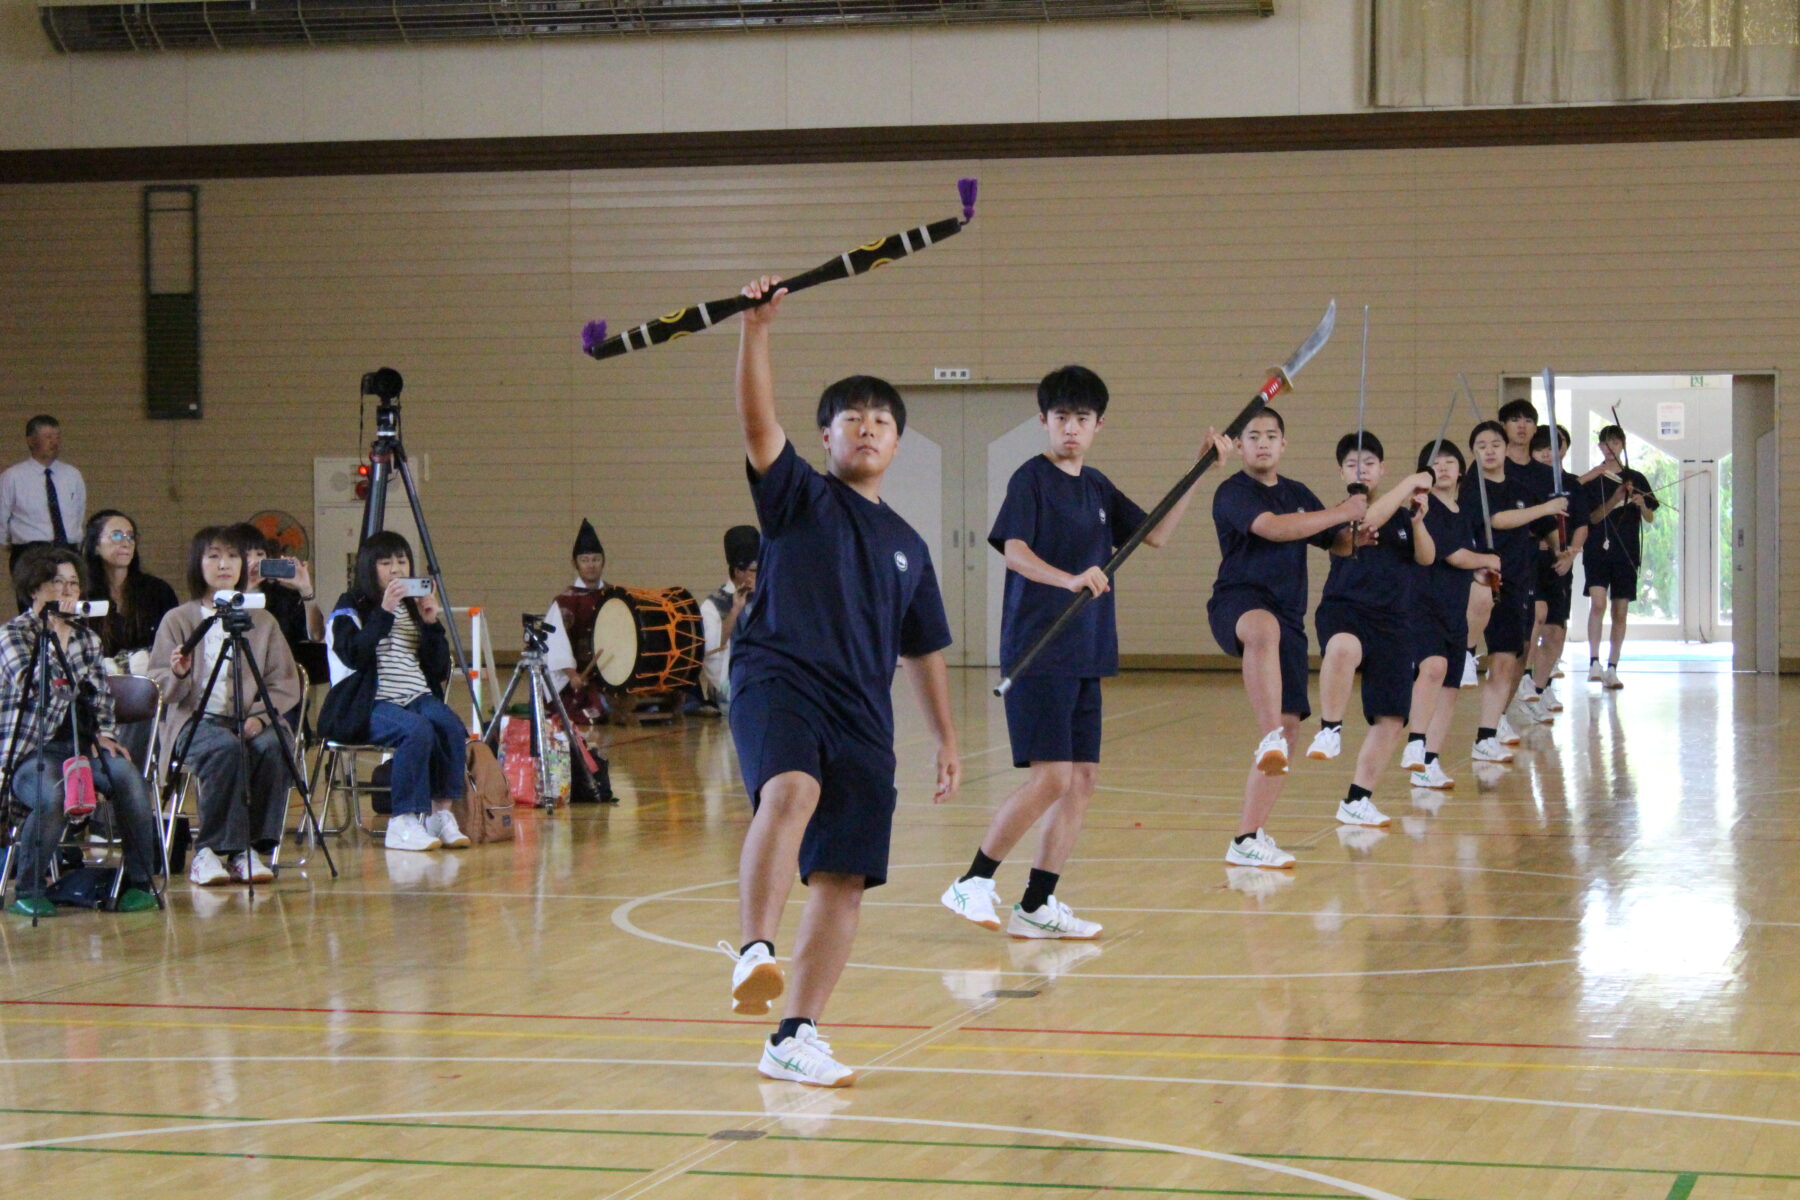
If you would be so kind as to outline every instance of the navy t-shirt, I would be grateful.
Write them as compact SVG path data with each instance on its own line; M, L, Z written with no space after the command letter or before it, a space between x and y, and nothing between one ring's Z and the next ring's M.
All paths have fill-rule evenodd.
M1221 561L1213 592L1214 596L1239 588L1259 592L1279 618L1297 627L1303 624L1308 596L1306 548L1309 543L1328 549L1337 534L1335 527L1301 541L1273 542L1251 533L1251 526L1262 513L1286 514L1323 511L1325 507L1303 483L1282 476L1272 485L1263 485L1241 470L1223 481L1213 496L1213 514L1221 551Z
M1425 525L1434 545L1435 555L1433 563L1424 569L1420 598L1431 605L1453 623L1466 615L1472 570L1450 566L1445 560L1460 549L1485 554L1485 546L1479 536L1480 514L1464 505L1456 511L1434 494L1430 499Z
M1584 563L1617 563L1631 565L1641 561L1642 513L1635 504L1621 503L1598 522L1591 524L1583 555ZM1602 475L1589 484L1588 515L1598 511L1623 485ZM1645 476L1633 468L1619 471L1622 480L1627 481L1639 492L1648 492L1651 485ZM1661 506L1655 495L1647 500L1652 510Z
M925 541L888 504L868 500L840 480L806 464L789 441L761 479L745 464L763 535L757 586L735 627L730 664L734 697L758 682L781 680L800 688L827 710L889 742L893 734L891 691L898 658L922 656L949 646L951 639L935 573Z
M1332 555L1322 599L1346 601L1360 608L1388 615L1401 616L1410 602L1413 584L1418 570L1410 521L1411 505L1405 505L1379 529L1377 541L1348 556Z
M1077 476L1068 474L1041 453L1020 466L1009 480L1006 496L987 540L1004 555L1006 541L1019 538L1041 559L1060 570L1074 574L1103 565L1145 518L1145 513L1100 472L1085 465ZM1031 666L1032 675L1088 678L1117 675L1118 659L1114 593L1109 592L1089 602ZM1075 593L1006 572L1000 655L1003 669L1018 660L1067 607Z
M1478 528L1481 550L1488 550L1487 533L1479 530L1482 519L1481 500L1474 489L1479 485L1485 489L1490 514L1496 516L1505 510L1526 508L1541 503L1520 479L1510 476L1501 484L1485 480L1478 471L1472 471L1466 480L1458 502ZM1501 557L1503 586L1509 590L1520 588L1534 591L1536 580L1536 539L1531 526L1520 526L1510 529L1492 529L1492 551Z

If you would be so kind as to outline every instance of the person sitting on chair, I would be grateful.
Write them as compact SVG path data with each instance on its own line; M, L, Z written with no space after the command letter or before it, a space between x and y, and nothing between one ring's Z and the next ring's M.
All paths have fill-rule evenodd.
M246 572L238 542L226 526L210 526L197 531L190 544L186 576L191 600L165 615L155 638L148 673L162 687L167 705L163 727L169 763L178 763L198 779L200 820L189 881L208 888L234 880L261 883L272 881L274 872L259 858L279 846L291 780L277 723L280 717L302 701L298 672L276 620L264 609L249 609L251 624L243 643L261 673L268 696L259 695L249 665L237 661L219 673L210 693L205 689L229 643L224 625L214 619L189 652L185 648L204 622L218 615L213 599L219 591L241 592ZM236 723L240 702L244 723Z
M81 548L87 571L87 599L109 602L108 615L91 619L90 624L100 635L104 656L118 662L123 672L140 674L146 669L150 650L162 618L180 602L173 588L164 580L141 569L139 534L134 520L117 509L103 509L88 520Z
M246 522L231 526L229 531L239 541L246 564L246 591L260 591L265 597L267 611L275 618L292 653L298 657L302 643L323 640L325 619L318 606L308 564L283 554L281 546L255 525ZM292 576L263 576L261 565L269 558L293 564Z
M704 635L703 685L706 699L724 710L730 705L729 668L730 646L737 622L755 587L761 535L756 526L740 525L727 530L722 539L729 577L724 584L700 603Z
M330 652L356 675L341 680L333 688L356 688L357 711L345 714L344 726L363 731L360 741L394 748L390 780L391 815L384 838L389 850L425 851L470 846L449 807L465 792L468 734L460 718L444 703L444 686L451 672L445 612L432 590L416 598L407 595L413 560L411 546L401 534L386 530L369 537L358 550L351 590L339 598L331 615ZM324 728L323 713L320 731L339 741L338 732Z
M22 553L12 573L21 614L0 627L0 766L7 767L8 793L28 813L16 832L17 886L8 912L36 918L54 915L55 908L46 895L47 870L65 826L63 763L79 751L70 736L70 710L75 705L84 744L90 738L96 752L90 761L96 789L110 798L123 845L125 881L116 905L118 911L144 911L158 906L151 889L157 849L156 825L143 779L117 739L112 694L105 683L100 636L56 614L60 603L82 599L82 559L67 547L39 546ZM39 672L33 669L40 653L53 655L49 696L41 695ZM42 638L45 608L53 642Z
M558 689L571 719L584 726L603 722L612 708L592 673L580 674L594 660L594 625L606 585L602 577L606 562L604 549L591 522L583 518L571 554L575 575L572 584L555 598L544 616L550 628L545 659L550 685Z

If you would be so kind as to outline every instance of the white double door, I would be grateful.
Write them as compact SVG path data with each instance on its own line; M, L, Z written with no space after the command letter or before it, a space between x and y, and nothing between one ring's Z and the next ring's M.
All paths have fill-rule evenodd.
M1001 556L985 541L1014 471L1032 455L1043 452L1047 441L1036 414L1035 389L1022 387L909 388L906 394L908 418L900 449L883 485L883 498L918 531L929 546L940 583L954 644L945 657L954 666L997 666L1004 568Z

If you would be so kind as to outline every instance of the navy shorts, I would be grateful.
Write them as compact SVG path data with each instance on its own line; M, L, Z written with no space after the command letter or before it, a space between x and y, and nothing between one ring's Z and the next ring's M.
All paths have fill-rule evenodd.
M1585 564L1585 586L1589 589L1605 586L1610 599L1633 601L1638 599L1638 573L1628 562L1602 560Z
M1414 672L1416 677L1418 665L1430 657L1444 657L1446 664L1443 686L1452 689L1461 688L1462 664L1467 648L1467 628L1466 613L1458 612L1453 622L1449 620L1430 603L1426 603L1419 610L1410 631Z
M1488 653L1502 653L1522 655L1534 621L1534 599L1530 590L1516 589L1504 585L1495 600L1486 628L1485 637Z
M1365 718L1371 725L1380 717L1406 718L1410 712L1414 665L1412 650L1400 619L1377 613L1341 599L1322 600L1315 614L1315 626L1322 655L1331 638L1345 633L1357 638L1362 648L1361 689Z
M1234 657L1242 657L1243 647L1235 632L1238 620L1247 612L1257 610L1270 612L1280 624L1279 656L1281 677L1281 711L1304 720L1312 713L1307 698L1308 659L1306 638L1302 625L1284 619L1263 596L1251 589L1233 589L1215 593L1208 601L1208 619L1212 634L1223 651Z
M763 786L774 777L792 771L803 772L820 782L820 798L801 843L798 867L803 883L816 871L863 876L867 887L877 887L886 881L893 816L897 800L893 745L877 742L785 680L761 680L734 693L728 715L742 773L754 809Z
M1099 763L1102 713L1101 682L1098 677L1049 676L1029 676L1015 680L1003 699L1014 766L1021 769L1035 762Z
M1536 597L1547 605L1544 625L1567 627L1571 613L1573 590L1573 571L1568 574L1555 575L1553 571L1550 583L1541 583Z

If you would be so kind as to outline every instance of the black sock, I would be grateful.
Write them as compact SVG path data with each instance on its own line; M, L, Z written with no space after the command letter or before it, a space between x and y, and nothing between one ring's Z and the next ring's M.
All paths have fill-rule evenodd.
M740 949L740 957L747 952L753 947L759 944L766 947L772 958L775 954L775 948L773 942L766 939L758 939L745 944Z
M1372 790L1353 784L1349 787L1348 802L1352 803L1359 799L1368 799L1372 798Z
M1343 723L1342 720L1327 720L1321 719L1321 731L1340 731Z
M816 1025L812 1018L785 1018L780 1022L776 1033L771 1035L769 1041L772 1046L777 1046L788 1038L795 1036L803 1025Z
M1427 766L1435 762L1439 759L1439 753L1427 751L1425 755L1425 762Z
M1060 878L1060 874L1032 868L1029 874L1027 887L1020 902L1020 910L1026 912L1036 912L1053 895Z
M1000 864L999 860L991 858L978 848L967 874L959 878L958 882L965 881L972 877L979 877L991 880Z
M1254 840L1256 835L1253 831L1252 833L1240 834L1234 837L1234 844L1242 844Z
M1408 735L1407 743L1424 743L1427 739L1427 734L1423 733L1412 733Z
M1490 727L1481 727L1477 729L1476 737L1476 741L1483 741L1497 736L1497 729Z

